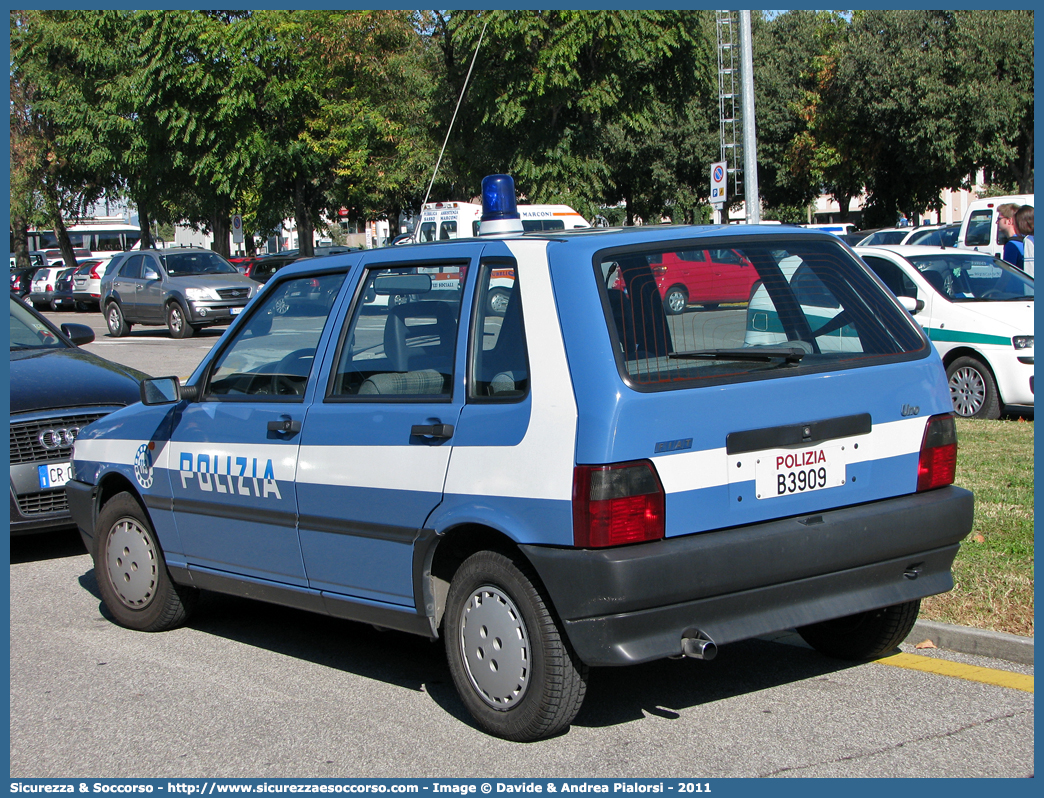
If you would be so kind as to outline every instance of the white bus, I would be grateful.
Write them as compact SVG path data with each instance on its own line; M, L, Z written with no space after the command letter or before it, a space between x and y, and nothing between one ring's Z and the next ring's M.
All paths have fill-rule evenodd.
M92 255L109 255L135 248L140 240L141 234L140 227L129 224L120 217L99 217L67 225L67 229L74 250L83 250ZM57 234L52 230L29 229L28 234L29 250L44 251L57 251L59 247Z
M459 202L426 203L422 208L421 219L415 233L415 241L422 242L463 238L477 237L482 210L481 204ZM548 231L592 227L581 215L567 205L517 205L524 231Z

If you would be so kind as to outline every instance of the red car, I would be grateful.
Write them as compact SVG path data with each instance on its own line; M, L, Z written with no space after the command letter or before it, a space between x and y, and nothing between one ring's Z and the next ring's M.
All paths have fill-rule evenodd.
M671 251L650 257L650 264L658 285L667 313L673 315L683 313L689 304L698 304L711 309L721 303L748 302L753 284L759 279L756 269L741 253L733 249Z

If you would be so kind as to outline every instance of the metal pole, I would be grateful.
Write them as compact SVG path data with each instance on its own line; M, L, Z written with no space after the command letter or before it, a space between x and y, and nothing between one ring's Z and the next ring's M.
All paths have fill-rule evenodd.
M739 39L741 58L741 84L744 173L745 190L744 194L747 222L751 224L760 224L760 202L757 165L752 49L751 11L739 11L740 23Z

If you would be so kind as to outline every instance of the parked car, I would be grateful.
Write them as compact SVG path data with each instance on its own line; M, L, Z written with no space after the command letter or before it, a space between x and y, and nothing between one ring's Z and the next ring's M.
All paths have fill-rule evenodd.
M482 188L499 234L304 260L282 268L214 346L184 385L176 376L144 381L143 403L112 414L78 437L67 492L79 527L90 537L98 590L112 618L130 628L159 632L185 622L201 588L273 601L445 641L449 672L463 703L482 730L517 741L543 738L564 730L580 710L590 669L682 656L710 659L720 645L795 626L816 649L845 659L873 658L892 651L911 631L922 597L952 588L951 563L973 520L972 495L955 485L956 429L944 368L924 332L845 244L825 232L763 226L669 226L523 233L502 175ZM774 309L776 342L748 346L745 302L710 314L667 315L653 267L678 252L730 252L757 275ZM793 290L798 274L837 306L825 320ZM820 347L824 324L851 327L846 351ZM489 306L494 281L508 292L502 315Z
M256 282L263 284L270 280L277 270L299 259L296 255L287 255L279 254L259 257L250 262L246 267L245 275Z
M1032 278L989 253L921 246L901 246L893 247L859 248L855 250L896 296L911 297L924 305L915 309L915 316L938 350L946 367L955 413L966 418L998 418L1004 408L1032 407L1034 403L1034 291Z
M919 228L901 243L905 245L938 246L954 246L960 229L960 223L945 225Z
M114 257L92 258L82 262L73 277L73 297L77 304L78 309L95 310L100 310L102 278L109 267L119 263L119 255Z
M653 256L650 264L668 313L674 315L683 313L689 304L697 304L712 310L722 303L745 302L750 298L752 285L758 280L758 273L739 251L729 248L709 250L690 250L664 253Z
M938 225L926 226L916 227L906 227L884 228L874 231L859 240L855 246L870 246L912 244L918 242L923 238L941 229Z
M63 268L58 273L54 285L54 289L50 305L51 311L59 311L68 308L74 308L76 305L73 295L73 278L78 268Z
M242 274L217 253L206 249L180 248L167 250L145 250L127 253L116 268L106 274L102 281L102 305L110 335L117 337L125 335L133 324L166 325L173 338L186 338L202 327L228 323L240 313L257 290L257 284Z
M92 329L82 324L64 324L58 329L29 306L12 298L10 302L10 431L11 535L18 535L72 527L64 486L69 476L73 442L83 427L116 409L139 401L139 381L147 376L134 369L106 361L78 347L95 339Z
M10 288L12 294L21 298L27 297L31 293L32 287L32 280L39 267L34 266L29 268L17 269L12 269L10 273Z

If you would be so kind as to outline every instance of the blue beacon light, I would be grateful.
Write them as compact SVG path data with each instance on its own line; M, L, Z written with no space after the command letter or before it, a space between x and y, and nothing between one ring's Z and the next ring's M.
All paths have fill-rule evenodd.
M482 213L480 221L479 235L523 232L523 226L517 209L513 177L503 174L485 176L482 182Z

